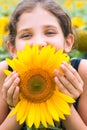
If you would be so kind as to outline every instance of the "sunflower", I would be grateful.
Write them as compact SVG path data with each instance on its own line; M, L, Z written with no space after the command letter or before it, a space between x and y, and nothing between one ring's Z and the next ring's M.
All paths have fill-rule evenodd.
M7 17L0 17L0 36L7 36L8 32L8 30L9 18Z
M16 114L16 118L19 122L21 125L24 121L28 127L32 127L33 125L37 128L39 128L41 123L46 128L49 126L47 125L54 126L54 121L60 122L60 119L65 119L65 115L69 115L70 114L70 110L69 103L73 103L74 101L75 100L59 91L58 87L54 81L54 75L55 77L54 71L55 67L57 69L63 74L63 73L60 68L60 64L64 61L69 62L69 57L67 54L63 53L63 50L56 51L56 49L55 48L50 46L46 46L41 49L40 50L38 45L34 45L33 47L30 47L27 43L25 49L20 52L17 52L17 58L10 59L6 59L7 62L9 66L19 74L21 80L19 85L20 87L20 92L19 97L20 99L18 103L15 107L11 112L9 116L14 116L12 115ZM5 73L8 75L13 72L6 70L5 69Z
M3 41L5 37L6 35L7 37L8 32L8 28L9 18L7 17L0 17L0 46L4 45L3 44Z

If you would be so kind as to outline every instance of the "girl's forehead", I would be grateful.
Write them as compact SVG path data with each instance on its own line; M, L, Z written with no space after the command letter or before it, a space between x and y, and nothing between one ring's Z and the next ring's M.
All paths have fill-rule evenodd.
M32 10L28 12L28 11L23 13L20 17L19 20L20 21L25 21L25 19L27 23L28 22L32 21L32 23L35 23L36 21L36 25L38 21L39 22L44 23L42 22L46 23L44 22L48 23L47 22L50 24L54 22L57 23L58 23L58 20L56 16L54 15L49 11L45 9L40 7L37 7Z

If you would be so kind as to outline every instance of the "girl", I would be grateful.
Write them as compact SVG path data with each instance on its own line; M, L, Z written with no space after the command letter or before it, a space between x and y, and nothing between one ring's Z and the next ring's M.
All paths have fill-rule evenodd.
M71 22L69 17L54 0L24 0L18 4L11 17L9 27L9 34L8 38L7 47L13 57L16 57L16 52L21 50L24 49L25 45L26 42L30 44L30 46L32 46L36 43L37 44L38 43L41 48L48 45L55 46L57 50L62 49L64 50L64 52L68 53L70 52L73 45L74 39L72 30L71 26ZM86 114L87 109L85 109L87 106L85 102L87 90L86 91L87 80L86 82L87 76L85 69L87 65L87 61L83 60L82 60L79 66L78 71L82 78L82 80L75 69L70 65L66 63L62 63L61 66L62 71L63 69L64 75L63 77L56 69L55 72L56 75L55 80L56 83L59 87L60 91L61 91L67 94L76 99L82 94L78 104L77 111L75 109L72 103L71 107L71 114L70 116L66 116L66 121L63 121L63 125L66 129L67 130L78 130L82 129L86 130L87 128L86 126L87 122ZM13 72L10 76L6 77L6 76L3 72L3 70L8 68L8 64L4 61L0 63L0 83L1 87L0 92L0 111L0 120L1 124L0 129L6 130L6 128L9 130L20 130L22 126L21 127L15 119L15 116L8 118L7 116L9 112L9 104L10 106L14 106L18 103L19 85L20 79L17 73L14 70ZM83 80L84 82L84 92L83 89ZM3 95L4 99L2 97Z

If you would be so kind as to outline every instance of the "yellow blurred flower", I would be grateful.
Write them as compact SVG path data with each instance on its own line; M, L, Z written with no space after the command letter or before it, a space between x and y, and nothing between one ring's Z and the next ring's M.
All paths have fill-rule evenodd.
M7 36L8 32L8 28L9 18L7 17L0 17L0 46L2 46L4 37Z
M7 4L5 4L1 7L6 10L9 9L9 5Z
M0 35L0 45L1 47L3 43L3 39Z
M78 8L82 8L84 6L84 2L82 1L76 1L76 7Z
M17 70L15 71L18 72L21 82L20 80L20 97L19 95L20 100L14 109L11 111L10 116L12 116L15 114L16 114L16 118L19 122L21 125L24 121L28 127L32 127L33 125L34 124L37 129L40 125L40 122L45 128L46 126L47 129L48 125L54 126L54 120L58 122L61 120L59 119L66 119L65 116L70 114L70 107L68 103L73 103L74 101L71 97L59 91L58 87L54 81L54 75L55 77L54 71L55 67L57 69L63 74L63 73L60 68L60 64L64 61L69 62L69 57L67 54L63 53L63 50L60 50L56 52L54 47L48 46L46 46L41 49L40 50L38 45L33 46L32 48L27 44L25 49L20 52L17 52L17 58L13 58L12 60L8 59L6 59L7 63L11 66L13 70ZM13 72L6 70L5 69L5 73L8 75Z
M73 0L67 0L64 2L64 6L68 8L70 10L74 9L72 8L72 4Z
M7 17L0 17L0 36L6 36L8 33L8 28L9 18Z
M76 27L77 28L84 26L85 24L84 20L83 20L79 17L74 17L70 20L72 21L72 26Z

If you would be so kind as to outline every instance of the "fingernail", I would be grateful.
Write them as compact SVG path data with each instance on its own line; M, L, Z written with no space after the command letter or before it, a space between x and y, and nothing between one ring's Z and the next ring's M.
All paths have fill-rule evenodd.
M62 64L61 63L60 68L64 69L64 65Z
M17 83L21 80L19 78L16 78L15 82Z
M56 73L60 72L56 69L53 71Z
M61 63L66 64L68 64L64 61Z

